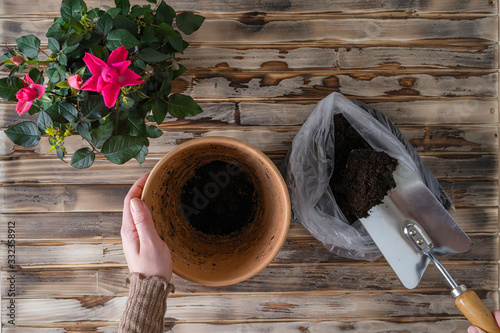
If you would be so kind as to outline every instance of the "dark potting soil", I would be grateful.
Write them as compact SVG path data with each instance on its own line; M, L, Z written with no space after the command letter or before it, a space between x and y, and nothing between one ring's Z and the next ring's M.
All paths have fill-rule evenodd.
M249 176L236 165L222 161L212 161L196 169L193 177L188 180L182 187L181 198L183 214L186 220L196 229L205 234L222 236L237 232L249 224L256 217L257 201L255 187Z
M348 122L341 113L334 116L335 136L335 146L334 171L329 183L336 201L342 211L351 224L359 218L367 217L369 209L380 203L389 190L395 187L393 172L398 164L397 160L382 152L375 151Z

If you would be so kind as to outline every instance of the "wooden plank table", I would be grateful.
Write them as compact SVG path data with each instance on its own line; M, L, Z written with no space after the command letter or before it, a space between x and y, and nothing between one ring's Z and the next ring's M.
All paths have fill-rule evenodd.
M200 31L189 37L191 45L178 61L190 69L175 82L175 91L189 94L199 102L205 112L189 119L167 119L161 128L166 134L152 141L148 158L141 167L134 161L118 167L100 158L90 170L75 170L48 151L46 140L32 150L15 146L0 132L1 320L4 332L115 332L128 294L123 284L127 271L120 238L122 200L133 181L152 168L162 155L180 143L196 137L221 135L238 138L259 147L279 165L299 128L319 100L336 91L369 104L393 119L440 181L457 208L452 214L474 242L470 252L448 257L443 262L457 281L475 289L490 309L498 309L498 1L490 0L369 1L365 0L263 0L175 0L168 3L177 10L191 10L208 17ZM247 281L229 287L209 288L173 277L177 292L169 298L165 329L170 332L465 332L469 324L454 306L447 284L435 268L430 266L417 289L406 290L383 259L372 262L349 260L331 254L299 225L293 224L283 250L264 271ZM59 0L10 1L0 0L0 44L13 47L16 37L32 33L42 38L59 8ZM0 107L0 127L4 129L28 117L17 118L13 103L1 102ZM9 270L7 254L8 229L15 222L16 268ZM76 136L66 141L69 152L83 145ZM91 7L114 2L93 0L86 3ZM15 325L10 324L10 312L15 314Z

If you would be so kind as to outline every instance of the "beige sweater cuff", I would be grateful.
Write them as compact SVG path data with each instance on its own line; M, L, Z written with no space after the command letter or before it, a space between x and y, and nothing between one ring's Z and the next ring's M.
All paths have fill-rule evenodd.
M164 322L164 318L166 311L166 299L169 293L173 293L175 290L174 285L169 283L162 277L156 276L152 276L145 278L138 273L130 273L126 280L126 285L129 285L129 297L127 301L125 310L122 316L119 327L119 332L124 333L132 333L149 332L154 333L159 332L163 332Z

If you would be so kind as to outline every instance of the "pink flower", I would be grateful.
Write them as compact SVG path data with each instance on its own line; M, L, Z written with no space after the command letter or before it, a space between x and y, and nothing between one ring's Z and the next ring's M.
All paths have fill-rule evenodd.
M106 62L88 53L86 53L83 59L93 76L80 87L81 90L95 91L103 94L105 105L109 108L114 106L119 95L121 87L141 84L145 80L140 80L141 76L129 69L130 61L126 60L128 56L128 52L124 46L122 46L112 51Z
M23 79L24 88L22 88L16 93L16 97L18 100L16 107L16 112L17 110L18 115L21 115L30 109L32 105L34 100L42 97L45 92L45 87L39 84L35 84L31 78L27 74Z
M15 56L9 59L14 63L14 64L18 66L22 64L24 61L23 57L19 55Z
M73 89L80 90L83 82L83 80L80 75L76 74L68 77L68 82L69 84Z

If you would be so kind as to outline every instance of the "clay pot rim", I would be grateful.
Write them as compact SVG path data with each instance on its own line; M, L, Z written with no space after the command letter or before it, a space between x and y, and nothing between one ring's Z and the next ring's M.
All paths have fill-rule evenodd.
M152 184L156 179L155 175L161 171L166 163L175 156L178 152L192 147L201 143L206 144L216 144L224 146L231 144L236 145L249 152L258 155L264 163L263 167L267 167L272 176L272 180L276 180L276 185L284 200L284 216L283 218L284 224L277 236L276 246L268 254L268 260L262 262L250 270L236 278L228 279L222 279L215 281L207 279L207 280L200 277L196 278L189 276L177 271L173 262L173 272L181 278L197 283L209 286L223 286L235 284L246 280L254 276L264 269L272 262L283 246L286 240L290 225L291 215L291 202L287 186L281 174L275 164L261 151L255 147L243 141L233 138L221 136L211 136L209 137L195 138L177 146L161 158L152 169L143 189L142 200L146 202L148 196L150 196L153 186Z

